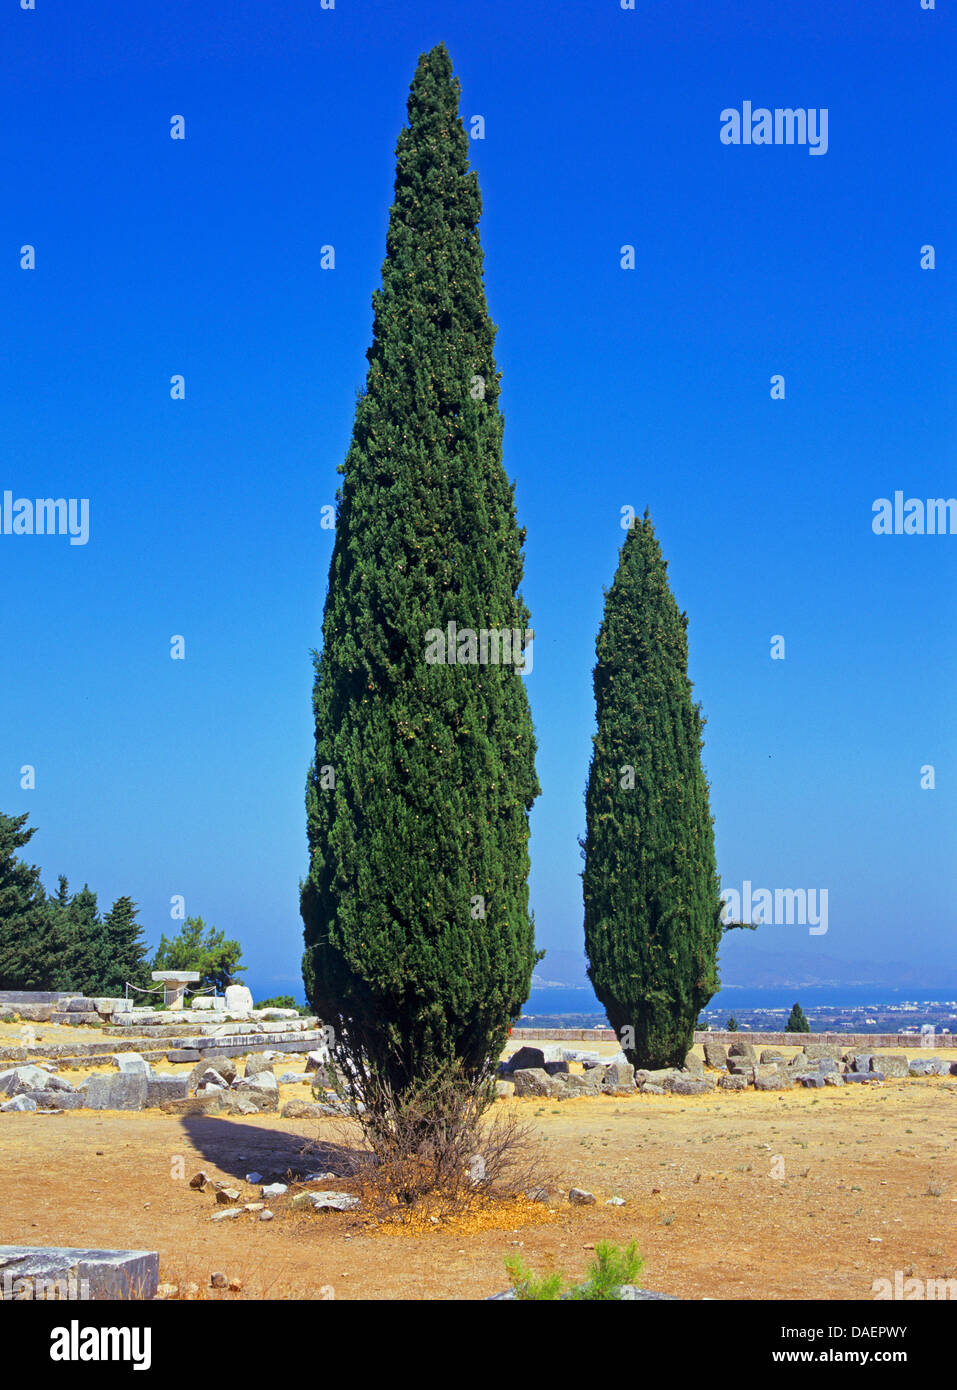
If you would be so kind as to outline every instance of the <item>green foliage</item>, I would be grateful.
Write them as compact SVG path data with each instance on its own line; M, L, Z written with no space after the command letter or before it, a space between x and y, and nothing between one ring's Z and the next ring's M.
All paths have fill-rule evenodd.
M739 1026L733 1014L728 1019L725 1026L726 1031L734 1032L739 1031Z
M163 934L151 967L151 971L199 971L201 979L193 987L194 992L201 993L211 989L220 994L247 967L240 965L242 949L238 941L226 939L224 932L212 926L207 927L202 917L188 917L183 924L178 935L169 940Z
M94 996L121 995L126 980L143 983L145 951L140 926L135 920L136 906L128 897L119 898L105 918L100 917L96 894L86 885L72 896L66 876L60 875L56 897L46 897L37 868L17 858L15 852L27 844L36 830L24 828L27 816L11 817L0 814L0 989L65 991L75 989Z
M102 936L105 948L105 959L98 992L107 996L122 995L127 982L141 988L151 985L146 944L142 937L143 928L136 919L137 905L127 896L121 896L114 904L103 920Z
M40 870L19 858L16 852L25 847L35 833L35 827L26 829L27 814L12 817L0 813L0 990L54 989L58 986L54 982L61 964L56 950L60 944L54 930L53 914L40 880Z
M667 568L647 512L627 533L597 639L594 678L597 724L587 790L583 881L589 978L615 1032L633 1028L633 1046L624 1048L631 1063L652 1068L681 1064L692 1044L695 1020L718 988L717 953L723 929L707 783L701 764L703 720L687 674L687 616L679 611L668 585Z
M66 942L62 979L66 982L59 987L81 990L90 995L99 994L101 981L107 967L107 954L102 921L100 917L96 894L86 885L72 896L65 909L58 908L58 914Z
M608 1240L596 1243L594 1256L585 1283L570 1287L568 1278L561 1270L548 1272L536 1277L518 1254L505 1257L505 1268L519 1301L542 1301L564 1299L571 1301L618 1301L621 1286L634 1284L646 1264L634 1241L622 1250Z
M275 1008L294 1009L301 1015L305 1016L312 1012L309 1008L298 1003L293 996L287 994L275 996L261 1001L256 1004L257 1009Z
M785 1026L785 1032L790 1033L808 1033L811 1031L809 1022L799 1003L796 1001L792 1008Z
M601 1241L596 1244L594 1258L589 1270L589 1275L586 1283L570 1291L569 1298L575 1301L604 1301L617 1299L621 1285L633 1284L643 1269L645 1261L638 1251L637 1244L632 1241L623 1251L609 1241Z
M408 103L408 125L400 134L381 288L373 294L374 326L365 391L357 398L352 441L344 464L320 655L315 655L315 758L307 780L308 873L300 894L305 943L303 974L307 997L358 1067L398 1095L458 1060L475 1076L498 1054L529 990L535 948L528 904L528 813L539 790L534 768L535 743L524 683L514 663L443 664L435 639L449 628L528 632L528 612L519 594L524 534L517 526L513 491L501 463L502 429L493 324L486 307L478 226L482 202L458 108L459 87L443 44L420 57Z
M536 1277L519 1254L513 1254L505 1257L504 1263L510 1282L516 1293L517 1299L521 1301L539 1301L556 1300L560 1297L566 1282L566 1277L562 1271L552 1271Z

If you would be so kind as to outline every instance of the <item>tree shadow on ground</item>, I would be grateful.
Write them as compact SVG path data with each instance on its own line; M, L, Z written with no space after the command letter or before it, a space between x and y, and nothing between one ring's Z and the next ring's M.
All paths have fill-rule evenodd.
M183 1117L180 1122L186 1135L206 1160L222 1171L242 1180L251 1170L260 1173L266 1181L300 1180L310 1174L330 1172L345 1177L355 1172L364 1160L358 1145L349 1143L347 1137L323 1138L245 1124L231 1118L197 1115Z

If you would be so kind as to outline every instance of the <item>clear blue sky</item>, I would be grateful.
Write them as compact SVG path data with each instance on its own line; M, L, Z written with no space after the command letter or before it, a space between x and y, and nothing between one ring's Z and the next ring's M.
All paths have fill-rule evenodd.
M505 459L528 535L524 589L537 637L530 690L543 793L532 814L532 895L541 946L580 945L583 797L593 725L594 638L622 539L620 507L651 508L679 604L689 612L692 677L708 720L705 752L723 883L829 889L829 934L767 928L764 945L879 960L953 961L957 778L957 536L873 536L870 505L881 495L955 495L955 45L952 7L924 12L916 0L871 3L639 0L633 13L610 1L487 0L481 7L402 0L185 5L41 0L27 13L10 1L0 18L2 388L1 494L90 498L91 541L0 536L5 651L0 698L0 810L30 813L44 876L136 898L151 942L170 929L170 895L241 940L259 992L299 987L298 880L306 868L303 787L311 750L311 649L318 641L333 534L318 523L335 490L363 378L392 191L394 150L418 53L444 39L462 84L462 114L487 121L471 152L483 192L487 291L504 375ZM719 112L743 104L829 109L829 149L722 145ZM186 661L169 660L171 635L186 637ZM186 400L169 399L172 374L185 374ZM21 765L36 765L36 789L20 790ZM36 245L36 270L20 269L19 249ZM622 244L635 244L636 269L619 268ZM336 269L320 270L321 245L335 245ZM786 660L770 660L771 635L785 636ZM919 268L923 244L936 246L937 269ZM772 374L785 375L786 400L770 399ZM186 140L168 138L175 114L186 119ZM938 785L921 790L920 766L930 763Z

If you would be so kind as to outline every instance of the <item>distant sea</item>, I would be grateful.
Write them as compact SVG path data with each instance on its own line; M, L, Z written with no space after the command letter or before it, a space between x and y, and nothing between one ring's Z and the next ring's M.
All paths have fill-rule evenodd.
M797 986L760 988L743 986L729 986L718 993L704 1011L706 1015L772 1009L788 1010L798 1001L810 1018L816 1008L839 1008L858 1009L870 1005L876 1007L898 1005L905 1002L940 1003L957 1000L957 983L949 988L938 989L915 986L900 990L881 985L808 987ZM587 1026L600 1025L606 1021L604 1010L589 986L555 986L533 989L523 1011L523 1017L573 1015L587 1018ZM249 980L255 999L288 992L300 1002L304 1002L303 988L281 987Z
M729 1013L765 1009L789 1009L798 1001L808 1016L816 1008L859 1008L870 1005L875 1007L897 1005L906 1002L943 1003L957 999L957 984L941 990L914 986L901 990L883 986L853 986L762 988L741 986L725 988L714 997L704 1012L708 1015L713 1011ZM590 988L554 986L532 990L522 1015L593 1015L596 1024L605 1018L604 1010Z

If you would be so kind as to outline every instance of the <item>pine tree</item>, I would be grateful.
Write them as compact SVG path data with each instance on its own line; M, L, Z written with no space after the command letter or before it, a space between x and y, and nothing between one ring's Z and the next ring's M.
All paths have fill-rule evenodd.
M142 987L148 985L147 948L142 936L143 927L136 919L137 905L126 895L116 901L103 919L102 932L104 963L99 982L99 989L107 996L123 995L127 982Z
M12 817L0 813L0 990L47 990L56 988L53 978L56 962L50 933L51 913L40 879L40 870L17 857L16 852L28 845L37 827L25 828L28 814Z
M594 670L597 724L587 790L584 886L585 940L590 979L631 1062L653 1068L682 1064L692 1043L695 1020L718 988L716 957L722 930L708 787L700 761L702 720L687 674L687 616L679 611L667 583L667 568L647 512L628 532L612 587L607 593Z
M355 1063L398 1092L456 1062L478 1075L500 1048L527 995L535 956L528 902L528 813L538 792L531 718L518 663L531 657L527 610L519 594L524 533L516 524L513 490L501 465L502 421L478 230L482 202L458 108L459 85L442 44L419 59L397 148L397 169L380 290L373 294L374 324L365 391L357 402L352 442L344 464L320 655L315 656L315 759L306 784L310 866L302 891L306 995ZM505 631L513 635L509 665L501 642ZM481 631L493 635L482 655Z
M223 930L207 925L202 917L189 917L183 923L177 936L167 939L163 934L151 967L152 971L199 971L200 979L191 987L197 993L214 992L221 995L227 986L238 981L238 976L248 968L240 964L242 948L238 941L226 938Z
M800 1004L797 1001L792 1008L785 1027L785 1032L790 1033L808 1033L811 1031L809 1022Z
M70 899L61 925L67 943L58 988L68 990L78 990L87 995L99 995L106 992L100 987L107 965L102 923L100 918L96 893L85 883L83 888Z

